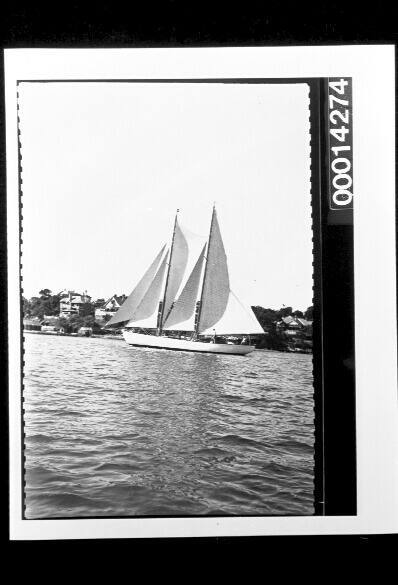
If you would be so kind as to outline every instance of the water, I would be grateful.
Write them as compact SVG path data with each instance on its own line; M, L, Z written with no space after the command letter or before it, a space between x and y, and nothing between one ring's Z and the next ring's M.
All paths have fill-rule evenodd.
M118 516L249 515L313 515L313 411L312 356L265 351L256 351L248 357L199 354L128 347L123 340L63 337L25 334L25 501L27 518Z

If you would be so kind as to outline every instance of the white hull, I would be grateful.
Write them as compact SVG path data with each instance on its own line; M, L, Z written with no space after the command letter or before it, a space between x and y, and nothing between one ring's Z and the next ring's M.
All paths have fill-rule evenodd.
M148 335L135 333L126 329L122 332L125 340L129 345L173 350L222 354L235 355L245 355L251 353L255 348L254 346L246 345L221 344L196 341L192 341L162 336Z

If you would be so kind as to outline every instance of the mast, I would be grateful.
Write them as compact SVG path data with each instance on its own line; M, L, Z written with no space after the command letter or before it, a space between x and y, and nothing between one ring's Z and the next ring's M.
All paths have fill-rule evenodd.
M166 298L168 284L171 265L172 261L174 244L177 221L179 210L177 208L175 219L173 231L169 262L168 267L165 286L160 313L159 322L159 326L157 330L157 335L160 336L162 332L164 314L164 310Z
M208 258L209 254L213 228L215 213L215 202L213 208L208 240L206 254L205 259L206 261L202 286L196 323L195 328L195 336L197 336L199 327L202 308L203 292L204 294L206 280L207 276Z

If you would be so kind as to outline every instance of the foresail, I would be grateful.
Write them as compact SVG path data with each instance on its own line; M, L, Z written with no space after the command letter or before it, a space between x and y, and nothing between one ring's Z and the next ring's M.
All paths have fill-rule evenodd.
M172 308L164 324L164 329L168 330L175 329L187 331L194 330L194 317L200 282L204 259L206 243L179 297Z
M128 321L133 317L134 313L140 304L144 297L155 276L158 267L166 246L165 244L148 269L129 296L117 312L106 325L107 327Z
M168 252L164 258L152 282L146 292L141 302L134 313L131 319L133 326L142 326L137 322L154 317L155 328L156 326L159 303L165 274L165 273L168 256Z
M169 313L171 307L175 299L183 279L188 260L188 243L179 225L177 219L176 222L173 241L173 246L172 253L170 257L170 264L164 301L163 316L165 320Z
M215 329L216 335L237 334L264 334L264 331L254 314L252 309L243 305L232 291L230 292L226 309L221 319L206 330L200 332L204 334L213 334Z
M206 268L203 287L198 332L200 333L210 328L222 318L228 303L230 288L227 260L222 239L215 209L214 208L213 213Z

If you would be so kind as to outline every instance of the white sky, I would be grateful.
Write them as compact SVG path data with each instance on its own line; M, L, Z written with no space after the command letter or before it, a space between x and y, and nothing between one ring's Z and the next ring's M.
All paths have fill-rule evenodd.
M22 83L19 94L23 177L23 296L31 297L44 287L58 293L63 288L86 291L95 298L130 292L163 244L170 239L176 209L180 208L180 223L197 233L207 235L214 200L229 262L231 288L245 303L278 309L284 304L303 310L312 304L312 249L310 181L309 107L308 86L304 84L291 85L96 83Z

